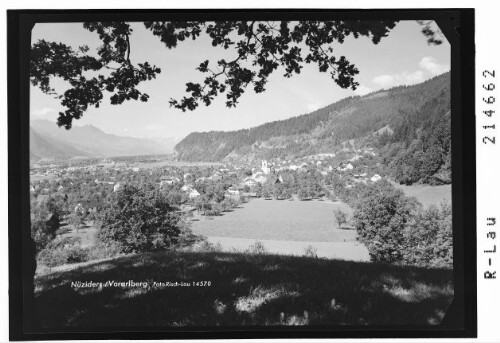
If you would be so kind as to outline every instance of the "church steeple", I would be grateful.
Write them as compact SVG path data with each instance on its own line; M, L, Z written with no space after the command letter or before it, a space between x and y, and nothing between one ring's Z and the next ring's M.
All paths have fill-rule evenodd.
M262 170L264 173L265 174L269 174L270 172L270 168L269 168L267 160L262 160Z

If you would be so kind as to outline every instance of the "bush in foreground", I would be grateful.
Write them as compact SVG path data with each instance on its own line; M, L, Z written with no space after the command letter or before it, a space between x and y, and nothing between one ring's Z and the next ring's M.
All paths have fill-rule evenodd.
M358 198L355 204L354 220L359 240L367 247L372 261L379 262L407 264L436 267L453 267L453 254L451 208L449 204L443 203L440 208L433 206L427 209L423 209L421 204L414 198L405 196L403 192L385 184L375 185L366 186L363 196Z
M85 262L89 260L89 256L88 249L82 248L78 239L69 237L63 238L58 237L47 244L45 248L38 253L37 260L37 264L49 267L53 267L65 264Z
M182 231L181 229L182 219L180 214L176 212L177 208L170 205L165 195L155 190L141 189L126 184L122 189L113 195L110 201L99 216L99 224L98 239L105 244L116 244L120 246L120 250L125 253L144 252L163 250L176 246Z
M452 212L451 205L444 201L439 208L434 205L425 210L420 212L415 220L415 224L408 228L404 234L406 244L403 256L403 262L421 266L444 267L451 267L453 264L453 242L452 219Z

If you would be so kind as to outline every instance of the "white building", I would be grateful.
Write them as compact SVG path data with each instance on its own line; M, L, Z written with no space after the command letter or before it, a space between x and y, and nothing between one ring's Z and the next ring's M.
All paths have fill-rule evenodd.
M262 160L262 164L261 168L264 174L269 174L270 172L270 168L268 164L268 161L266 160Z
M195 198L201 195L200 194L196 189L191 189L191 190L188 194L189 198Z
M340 163L339 167L336 168L336 170L340 172L344 171L351 170L354 168L352 164L350 163L346 164L342 163Z
M227 195L234 196L240 195L240 191L239 190L232 187L231 187L227 189Z
M185 185L180 189L185 192L186 192L191 199L200 196L200 193L195 189L194 189L192 185Z
M261 183L262 184L266 182L268 178L263 175L258 175L253 178L255 182Z
M373 182L376 182L382 179L382 177L380 175L376 174L372 176L370 180Z
M193 189L193 186L190 184L185 184L187 185L183 185L181 188L182 191L187 192L188 192Z
M349 161L356 161L362 157L361 155L356 154L356 155L352 157Z
M248 177L243 180L243 184L250 187L255 186L257 183L258 182L251 177Z
M162 176L160 179L160 187L164 186L165 185L171 185L177 182L180 182L180 179L176 177L168 176Z

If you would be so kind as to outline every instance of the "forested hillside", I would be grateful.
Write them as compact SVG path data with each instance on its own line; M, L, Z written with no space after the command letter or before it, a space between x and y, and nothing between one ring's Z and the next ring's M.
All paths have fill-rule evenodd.
M416 112L402 112L398 122L394 124L394 134L388 141L383 150L384 163L388 165L393 177L400 183L410 184L419 181L436 184L451 183L451 120L449 88L444 88L437 95L426 102Z
M402 86L376 92L363 97L349 97L311 113L265 124L250 129L228 132L191 133L176 146L177 157L181 160L198 161L248 161L273 158L294 159L313 154L335 152L343 147L342 143L353 139L357 148L372 147L377 149L382 162L397 181L404 183L412 183L420 180L426 182L449 183L450 174L450 78L448 72L423 83L411 86ZM386 127L391 129L381 132L376 132Z
M281 136L292 136L304 134L310 134L313 130L326 124L330 118L343 109L355 102L356 98L349 97L311 113L302 115L279 121L270 122L254 128L243 130L226 132L222 131L203 132L203 133L196 132L189 135L176 145L175 149L178 154L180 160L203 161L221 161L232 152L243 148L248 147L257 142L263 142Z

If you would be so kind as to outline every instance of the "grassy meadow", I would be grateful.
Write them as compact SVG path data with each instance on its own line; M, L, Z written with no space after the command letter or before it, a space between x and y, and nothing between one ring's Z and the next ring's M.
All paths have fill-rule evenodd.
M356 241L356 230L339 229L332 210L338 208L352 216L352 210L349 206L341 202L321 201L314 200L310 201L300 201L254 199L239 206L241 207L219 216L210 218L197 216L192 223L192 228L195 233L207 236L241 238L261 240L306 241L315 242L341 242Z
M355 324L419 325L438 324L442 319L453 297L452 271L313 258L261 254L210 252L166 252L127 256L36 277L36 310L41 326L47 329L77 327L81 329L111 326L151 326L286 325L332 325ZM119 281L150 282L148 287L128 287L73 288L70 283L80 281L106 282L112 280ZM185 287L149 287L155 282L183 282L191 284ZM210 286L196 286L195 282L210 281Z
M413 196L426 207L433 205L439 206L442 201L445 200L451 203L451 185L438 185L440 186L420 185L416 184L410 186L393 183L393 184L397 189L401 189L408 196Z

